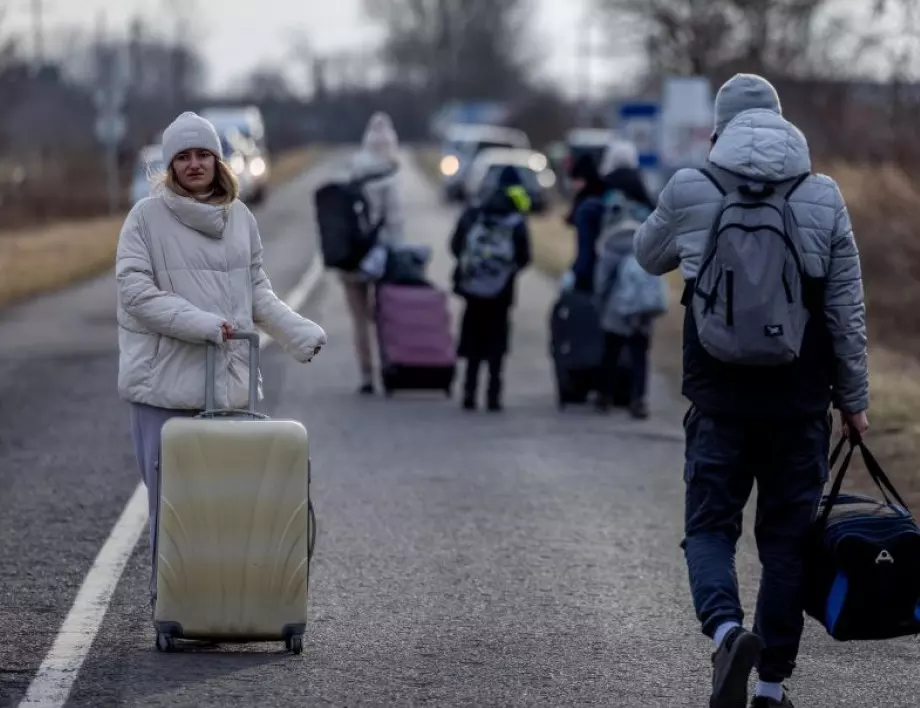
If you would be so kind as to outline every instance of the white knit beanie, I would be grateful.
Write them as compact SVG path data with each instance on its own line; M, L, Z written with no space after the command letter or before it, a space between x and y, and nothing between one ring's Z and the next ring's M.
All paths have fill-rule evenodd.
M220 139L212 123L193 112L184 112L175 119L165 130L163 134L162 145L164 164L170 165L177 154L193 148L205 149L211 152L219 159L223 157Z
M602 178L615 170L622 167L635 169L639 167L639 157L637 148L632 142L620 139L614 139L607 147L601 162L600 171Z

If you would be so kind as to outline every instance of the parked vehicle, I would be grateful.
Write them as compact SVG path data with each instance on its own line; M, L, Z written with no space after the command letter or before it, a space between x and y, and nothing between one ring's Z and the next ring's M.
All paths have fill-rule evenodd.
M452 125L446 132L446 138L442 148L442 155L440 163L440 170L443 177L443 187L445 198L449 201L456 201L465 199L464 185L467 173L471 165L481 151L491 148L509 148L530 149L530 140L523 131L506 127L489 125L464 125Z
M550 166L545 154L529 149L505 148L488 148L481 151L469 167L463 186L463 197L468 202L473 202L479 195L495 186L503 169L507 166L512 166L517 170L532 202L531 210L535 213L543 213L550 203L549 191L555 186L556 177Z

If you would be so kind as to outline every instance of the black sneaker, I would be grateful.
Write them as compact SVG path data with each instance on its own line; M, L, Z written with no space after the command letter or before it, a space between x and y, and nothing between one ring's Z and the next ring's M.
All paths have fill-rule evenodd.
M476 402L474 398L470 396L465 396L463 400L462 406L464 410L468 411L472 411L476 410Z
M366 396L373 395L375 391L373 384L368 382L361 385L358 390L358 394Z
M504 409L499 399L489 399L487 406L488 411L493 412L500 412Z
M647 419L649 416L648 406L645 400L641 400L630 404L629 410L631 415L634 419L643 420Z
M762 640L756 635L739 626L729 632L722 644L712 656L713 669L712 690L709 704L710 708L746 708L747 698L748 680L763 647Z
M752 699L751 708L794 708L794 705L785 690L781 702L769 697L756 696Z

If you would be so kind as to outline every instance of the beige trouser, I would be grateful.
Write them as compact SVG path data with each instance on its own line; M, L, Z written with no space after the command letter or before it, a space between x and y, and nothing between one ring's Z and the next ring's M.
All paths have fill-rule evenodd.
M371 285L366 282L359 280L349 274L343 274L341 278L352 323L355 349L361 375L365 381L371 380L373 372L373 363L371 347L371 328L373 324L373 310Z

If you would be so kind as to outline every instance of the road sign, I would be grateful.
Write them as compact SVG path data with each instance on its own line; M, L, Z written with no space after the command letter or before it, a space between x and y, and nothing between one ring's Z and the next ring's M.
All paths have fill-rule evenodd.
M661 161L669 169L700 166L706 162L711 146L710 140L713 130L713 113L710 81L703 77L669 77L664 80L661 122Z
M620 103L618 114L618 128L623 137L635 145L639 154L640 166L649 169L653 169L659 167L660 123L660 108L658 102L644 101Z
M100 113L95 124L95 133L98 140L105 145L116 145L122 141L126 133L127 126L124 117L121 113L114 112Z

